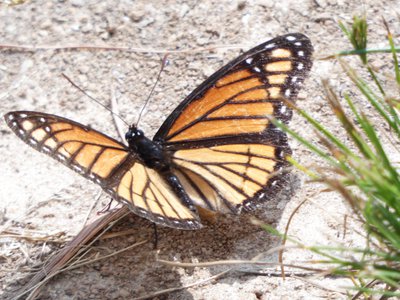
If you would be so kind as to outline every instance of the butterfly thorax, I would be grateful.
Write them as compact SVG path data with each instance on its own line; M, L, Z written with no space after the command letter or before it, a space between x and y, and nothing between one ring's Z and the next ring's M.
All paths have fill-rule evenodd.
M146 137L143 132L135 127L130 127L125 137L129 145L129 148L133 150L134 153L136 153L146 166L157 170L162 171L169 169L166 158L162 149L161 145L158 144Z

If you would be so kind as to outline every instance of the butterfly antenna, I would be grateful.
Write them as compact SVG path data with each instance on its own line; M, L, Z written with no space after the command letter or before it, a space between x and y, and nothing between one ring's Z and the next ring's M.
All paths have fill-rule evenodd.
M76 88L80 91L85 95L98 104L110 112L117 117L125 124L129 127L129 124L118 114L113 111L105 105L87 93L70 79L68 76L63 73L62 72L62 76L68 81Z
M169 53L165 54L162 60L162 62L161 67L156 80L150 92L148 97L145 102L145 103L142 107L138 117L138 119L135 126L137 127L143 113L145 108L147 105L154 91L156 86L160 79L161 75L161 74L166 66L167 66L169 62L167 58L168 54Z

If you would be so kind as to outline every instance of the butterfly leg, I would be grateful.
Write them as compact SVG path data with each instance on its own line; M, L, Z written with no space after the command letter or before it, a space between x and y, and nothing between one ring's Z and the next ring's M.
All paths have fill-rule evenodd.
M112 204L114 202L114 198L111 197L111 198L109 202L104 208L97 212L97 215L99 215L109 212Z
M153 246L153 250L157 250L158 244L158 237L157 224L155 223L151 223L154 225L152 225L154 233Z

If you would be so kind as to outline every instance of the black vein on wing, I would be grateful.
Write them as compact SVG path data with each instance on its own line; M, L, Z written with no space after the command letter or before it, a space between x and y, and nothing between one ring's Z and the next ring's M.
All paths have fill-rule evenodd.
M211 147L210 151L211 150L217 152L229 154L244 155L248 155L243 152L233 151L228 150L216 149ZM264 155L256 154L249 152L251 157L262 158L272 160L276 162L282 162L282 160L280 160L275 157L268 156ZM275 151L279 146L266 145L272 147L273 147ZM265 145L263 144L262 144L263 146Z
M238 188L230 182L217 173L209 169L206 164L192 163L195 164L199 167L204 169L211 174L220 179L233 189L246 198L248 198L248 196L244 194L242 190ZM221 194L217 186L215 185L200 174L197 174L201 177L211 186L215 188L214 189L218 194L220 197L228 207L232 208L232 203L223 196ZM190 171L190 167L182 167Z
M165 203L174 211L176 216L180 216L179 212L173 207L166 197L153 181L152 183L154 187L163 198ZM156 196L153 192L154 198L162 211L163 211L164 216L167 216L163 208L163 206L160 202ZM148 182L152 181L151 180L149 175L148 174L148 170L145 168L146 175L148 179ZM176 197L178 196L176 195L175 195ZM151 190L151 187L150 188Z
M206 205L211 209L213 209L213 207L211 204L211 203L201 190L193 180L189 174L183 170L181 170L180 174L184 177L194 189L201 198ZM191 170L191 173L193 173L193 176L198 176L205 181L207 185L209 183L203 178L197 174L193 172Z
M239 95L247 92L254 89L259 89L265 85L258 85L260 86L253 87L244 91L239 92L227 99L223 102L220 104L213 107L200 117L192 121L186 125L176 131L172 134L167 137L167 140L170 139L186 130L196 124L207 120L208 116L212 113L223 107L228 104L233 103L231 104L235 104L238 102L232 101L232 100ZM270 102L268 100L270 99L265 99L266 103Z

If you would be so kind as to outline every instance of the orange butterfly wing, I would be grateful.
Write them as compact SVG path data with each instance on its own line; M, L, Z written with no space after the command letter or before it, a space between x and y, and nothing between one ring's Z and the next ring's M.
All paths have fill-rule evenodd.
M243 54L210 77L186 98L168 118L157 133L154 140L162 141L167 144L231 137L236 137L251 134L260 134L267 130L270 123L268 118L273 117L286 121L291 117L291 113L282 102L283 98L290 100L295 100L300 86L311 67L312 46L308 38L301 34L291 34L279 37L260 45Z
M135 153L119 142L101 133L81 124L53 115L36 112L20 111L9 113L5 115L6 122L15 133L19 137L29 145L39 151L49 155L85 177L99 184L105 191L116 199L128 205L133 212L156 223L183 229L193 229L201 227L196 215L181 203L180 199L175 195L171 188L157 172L145 166L138 159Z
M243 54L214 74L188 96L168 118L154 137L155 141L162 143L171 154L175 172L182 182L189 195L196 205L214 211L238 213L242 208L250 209L259 201L275 196L285 183L284 167L289 166L284 157L291 153L285 134L279 130L269 121L271 117L287 122L291 117L292 111L285 105L284 100L294 101L300 87L312 65L311 57L313 49L310 40L302 34L290 34L276 38L258 46Z

